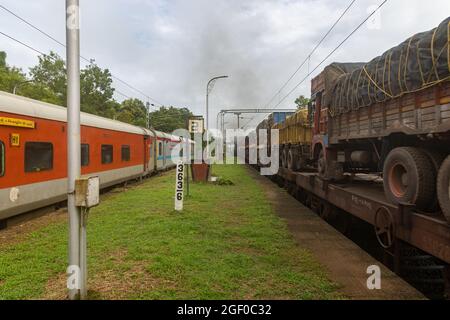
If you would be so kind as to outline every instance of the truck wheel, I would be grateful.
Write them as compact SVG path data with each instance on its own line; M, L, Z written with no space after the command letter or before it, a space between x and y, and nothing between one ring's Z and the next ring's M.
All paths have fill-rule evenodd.
M445 158L444 154L443 154L439 152L427 150L424 150L427 155L433 166L435 176L438 177L439 170ZM432 201L431 201L429 206L427 212L437 212L439 209L439 204L438 200L437 195L434 195Z
M450 221L450 155L443 163L439 171L437 182L437 193L440 205L444 215L449 223Z
M283 168L287 168L287 152L286 148L283 148L282 155L282 160L281 158L282 166Z
M403 203L407 203L415 205L420 209L426 209L432 200L436 190L436 184L435 186L436 177L433 171L433 166L426 153L420 149L409 147L400 147L391 151L385 161L383 173L384 188L386 196L391 202L396 204Z

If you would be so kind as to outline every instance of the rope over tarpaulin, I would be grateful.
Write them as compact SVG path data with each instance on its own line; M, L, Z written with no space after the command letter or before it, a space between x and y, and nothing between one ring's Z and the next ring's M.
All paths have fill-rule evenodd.
M328 108L332 116L344 113L401 96L408 93L416 92L443 82L450 80L450 17L442 22L436 29L417 34L395 47L387 51L382 55L365 64L333 64L324 69L325 78L324 106Z

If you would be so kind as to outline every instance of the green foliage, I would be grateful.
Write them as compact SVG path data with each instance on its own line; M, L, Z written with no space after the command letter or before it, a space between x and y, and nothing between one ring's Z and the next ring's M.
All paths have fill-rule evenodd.
M221 177L218 177L216 181L213 183L220 186L231 186L235 185L233 181L229 179Z
M98 207L90 210L88 226L88 256L89 296L93 299L329 299L342 297L337 292L337 287L328 280L324 269L314 259L310 253L295 243L284 222L274 213L262 187L251 177L243 166L217 165L214 169L214 175L225 176L234 182L234 187L224 187L211 184L196 184L191 189L191 196L186 199L183 213L173 212L173 174L169 173L152 179L139 186L126 191L107 196ZM59 220L22 235L20 240L0 243L0 299L42 299L56 297L64 298L66 293L67 243L67 221L62 214Z
M305 97L306 96L300 95L295 101L295 103L297 107L297 109L303 108L307 106L310 102L310 99Z
M133 124L138 126L145 127L147 126L147 108L141 100L137 99L129 99L123 101L120 107L118 114L117 120Z
M81 70L80 78L81 84L81 107L82 111L99 115L104 117L113 118L115 114L115 110L109 102L112 100L114 93L114 89L112 86L112 80L110 71L107 69L102 69L94 63L90 63L85 69Z
M6 53L2 51L0 51L0 68L5 68L6 66Z
M16 87L16 94L37 100L62 106L66 106L67 96L67 79L65 62L58 54L51 52L47 55L39 56L38 64L30 69L29 77L20 69L8 66L6 62L6 53L0 50L0 90L12 93ZM114 93L113 82L111 72L107 69L102 69L93 61L80 72L80 80L81 110L85 112L113 119L143 127L147 127L147 109L143 101L136 99L129 99L120 103L113 99ZM151 114L152 124L157 130L171 132L176 129L186 127L186 119L193 114L186 108L179 109L173 107L167 108L163 107Z
M0 90L10 92L12 92L16 84L26 81L26 78L21 69L9 67L6 63L6 58L7 56L5 52L1 51L0 54Z
M49 54L44 56L39 56L39 62L37 66L31 68L30 71L31 80L36 84L38 90L43 87L48 88L48 90L54 94L55 99L54 103L62 106L66 106L67 94L66 90L67 86L66 71L66 66L64 60L60 56L53 52ZM42 100L38 96L38 100Z
M158 110L150 113L150 122L153 127L157 130L166 132L170 133L177 129L187 128L187 119L193 115L189 109L185 108L176 108L172 107L162 107Z

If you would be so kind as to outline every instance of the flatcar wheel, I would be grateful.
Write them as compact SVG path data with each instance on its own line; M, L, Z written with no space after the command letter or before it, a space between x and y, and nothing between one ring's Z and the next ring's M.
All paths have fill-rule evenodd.
M293 158L292 149L289 149L287 153L287 166L289 170L293 170Z
M395 235L394 224L394 220L392 215L388 209L384 207L380 207L382 208L378 209L375 215L375 220L374 224L376 237L380 245L385 249L391 248L394 243Z
M325 177L327 172L327 166L324 151L322 150L319 155L319 158L317 163L318 173L320 177Z
M384 187L386 197L394 204L407 203L415 205L420 209L426 209L431 202L436 191L436 176L434 173L433 166L427 154L422 150L416 148L406 147L400 147L391 151L385 161L383 173Z
M449 223L450 221L450 155L443 163L439 171L437 182L437 192L439 203L444 215Z
M330 215L332 210L331 206L327 203L321 202L320 204L319 211L319 215L322 219L326 220L328 219Z
M287 168L288 167L287 164L287 149L285 148L284 147L282 153L282 157L281 161L282 165L283 168Z
M289 149L287 162L288 164L288 168L293 171L297 171L297 167L296 162L297 160L296 153L293 149Z
M440 168L442 164L445 159L445 157L442 153L434 151L426 150L424 150L427 155L429 158L433 166L435 176L438 177L438 175ZM427 212L437 212L438 210L439 204L438 200L437 195L434 195L428 207L428 208Z

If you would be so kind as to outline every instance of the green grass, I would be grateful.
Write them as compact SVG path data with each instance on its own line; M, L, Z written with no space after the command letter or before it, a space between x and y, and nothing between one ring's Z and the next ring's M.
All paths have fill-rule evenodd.
M191 196L185 200L185 209L181 214L173 211L173 200L175 180L174 172L153 178L139 186L109 197L90 213L88 225L88 260L90 297L94 299L301 299L326 299L341 298L336 292L337 288L327 278L320 265L316 263L310 254L295 244L284 223L273 212L261 189L249 175L244 166L223 166L215 165L214 170L216 175L232 181L235 185L227 186L208 184L191 184ZM66 221L52 224L31 233L22 242L0 247L0 299L35 299L52 297L53 291L59 291L64 298L65 290L65 269L67 265L67 226Z

